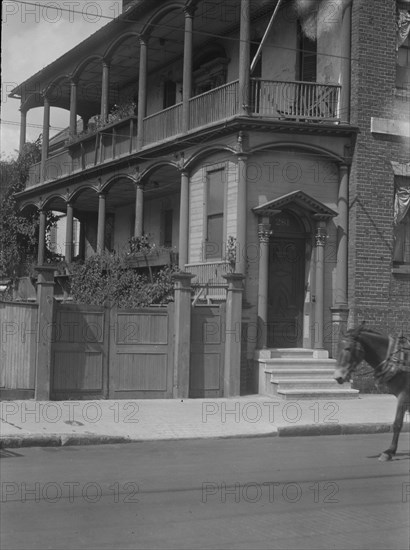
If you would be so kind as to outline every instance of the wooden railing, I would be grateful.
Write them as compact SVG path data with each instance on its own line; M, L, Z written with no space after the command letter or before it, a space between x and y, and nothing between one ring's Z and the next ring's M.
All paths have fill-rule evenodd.
M177 135L182 132L182 103L179 103L145 118L143 126L144 130L144 145L155 143Z
M258 79L251 79L251 114L255 116L297 120L322 120L339 121L339 112L340 86L307 82L274 81Z
M239 106L239 81L234 81L225 85L218 87L193 98L189 102L190 123L189 128L192 130L210 124L224 120L237 114Z
M248 117L269 118L296 121L320 121L339 122L340 86L307 82L276 81L257 79L251 79L251 99ZM137 117L131 116L120 121L107 125L90 135L78 136L75 141L69 143L66 150L48 159L45 164L45 176L43 181L40 171L40 163L30 168L27 187L33 187L41 182L59 178L136 152L137 148ZM238 114L240 105L239 90L239 83L237 80L189 99L189 131L226 120ZM182 102L144 118L143 124L144 138L143 146L148 146L183 134L182 121Z
M226 295L227 281L221 276L229 272L229 263L223 260L220 261L185 264L185 271L191 273L196 276L192 280L192 285L196 290L204 289L201 295L201 299L215 299L222 300L226 299Z

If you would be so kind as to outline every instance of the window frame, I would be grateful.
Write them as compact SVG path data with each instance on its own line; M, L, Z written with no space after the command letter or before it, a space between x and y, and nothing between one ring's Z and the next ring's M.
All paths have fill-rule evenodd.
M219 163L214 165L210 165L205 168L203 192L204 192L203 201L204 206L203 227L203 240L204 244L202 252L203 261L208 262L222 261L224 259L225 253L224 247L226 242L226 220L227 198L227 174L228 172L226 163ZM222 211L209 214L209 200L210 174L214 174L221 171L222 175L221 179L223 187L222 196ZM207 244L209 243L208 236L208 231L209 219L217 217L218 216L222 216L222 230L220 251L215 255L209 255Z

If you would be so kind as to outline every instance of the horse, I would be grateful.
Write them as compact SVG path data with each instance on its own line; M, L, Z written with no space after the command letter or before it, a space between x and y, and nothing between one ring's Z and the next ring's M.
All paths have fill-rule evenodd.
M390 447L381 453L379 461L388 461L392 459L396 452L406 410L410 412L410 348L404 346L405 337L394 338L364 327L364 322L361 326L348 330L341 341L334 378L340 384L350 380L350 376L363 359L374 369L374 375L377 384L385 384L391 393L397 397L397 407L393 427L393 437Z

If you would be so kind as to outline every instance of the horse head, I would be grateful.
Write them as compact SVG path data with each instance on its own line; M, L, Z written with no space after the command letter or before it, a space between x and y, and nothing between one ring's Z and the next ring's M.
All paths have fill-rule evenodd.
M353 372L363 359L364 359L365 351L359 339L364 323L361 326L355 329L348 330L341 341L339 347L339 351L337 359L337 366L334 373L334 379L340 384L349 381Z

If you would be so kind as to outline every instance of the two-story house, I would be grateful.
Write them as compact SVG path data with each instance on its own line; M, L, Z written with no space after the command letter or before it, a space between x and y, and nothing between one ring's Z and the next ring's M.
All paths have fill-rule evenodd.
M22 208L38 208L41 217L38 263L44 263L46 210L59 211L67 216L65 256L69 263L73 254L73 219L80 223L79 251L83 258L104 250L124 250L131 236L149 235L153 242L176 250L180 268L197 276L194 282L208 286L208 300L221 299L222 274L228 270L227 243L236 243L236 272L245 275L242 315L247 327L244 350L251 370L266 369L266 349L312 350L316 359L334 355L341 328L346 326L349 311L353 322L360 318L364 299L367 318L375 320L371 304L379 280L392 281L392 250L380 252L379 215L384 219L384 239L392 245L394 184L374 193L371 186L379 161L369 150L373 145L381 105L373 97L394 92L396 75L401 81L408 70L408 31L405 27L407 7L392 0L354 0L301 2L297 0L142 0L124 2L123 14L14 89L11 96L21 100L21 147L25 141L25 128L29 109L43 107L44 117L41 163L32 167L27 187L19 196ZM49 137L50 115L55 107L69 112L70 127L58 136ZM391 141L397 177L405 161L404 143ZM384 84L385 71L368 71L386 59L389 84ZM397 13L403 20L400 51L396 41ZM379 53L369 51L364 35L381 44ZM371 145L358 134L368 122ZM396 261L408 262L396 245ZM399 212L400 221L409 216L406 207ZM375 254L384 256L381 264L373 265ZM384 315L384 319L393 325L398 317ZM409 96L402 86L400 102ZM369 239L363 232L369 226Z

